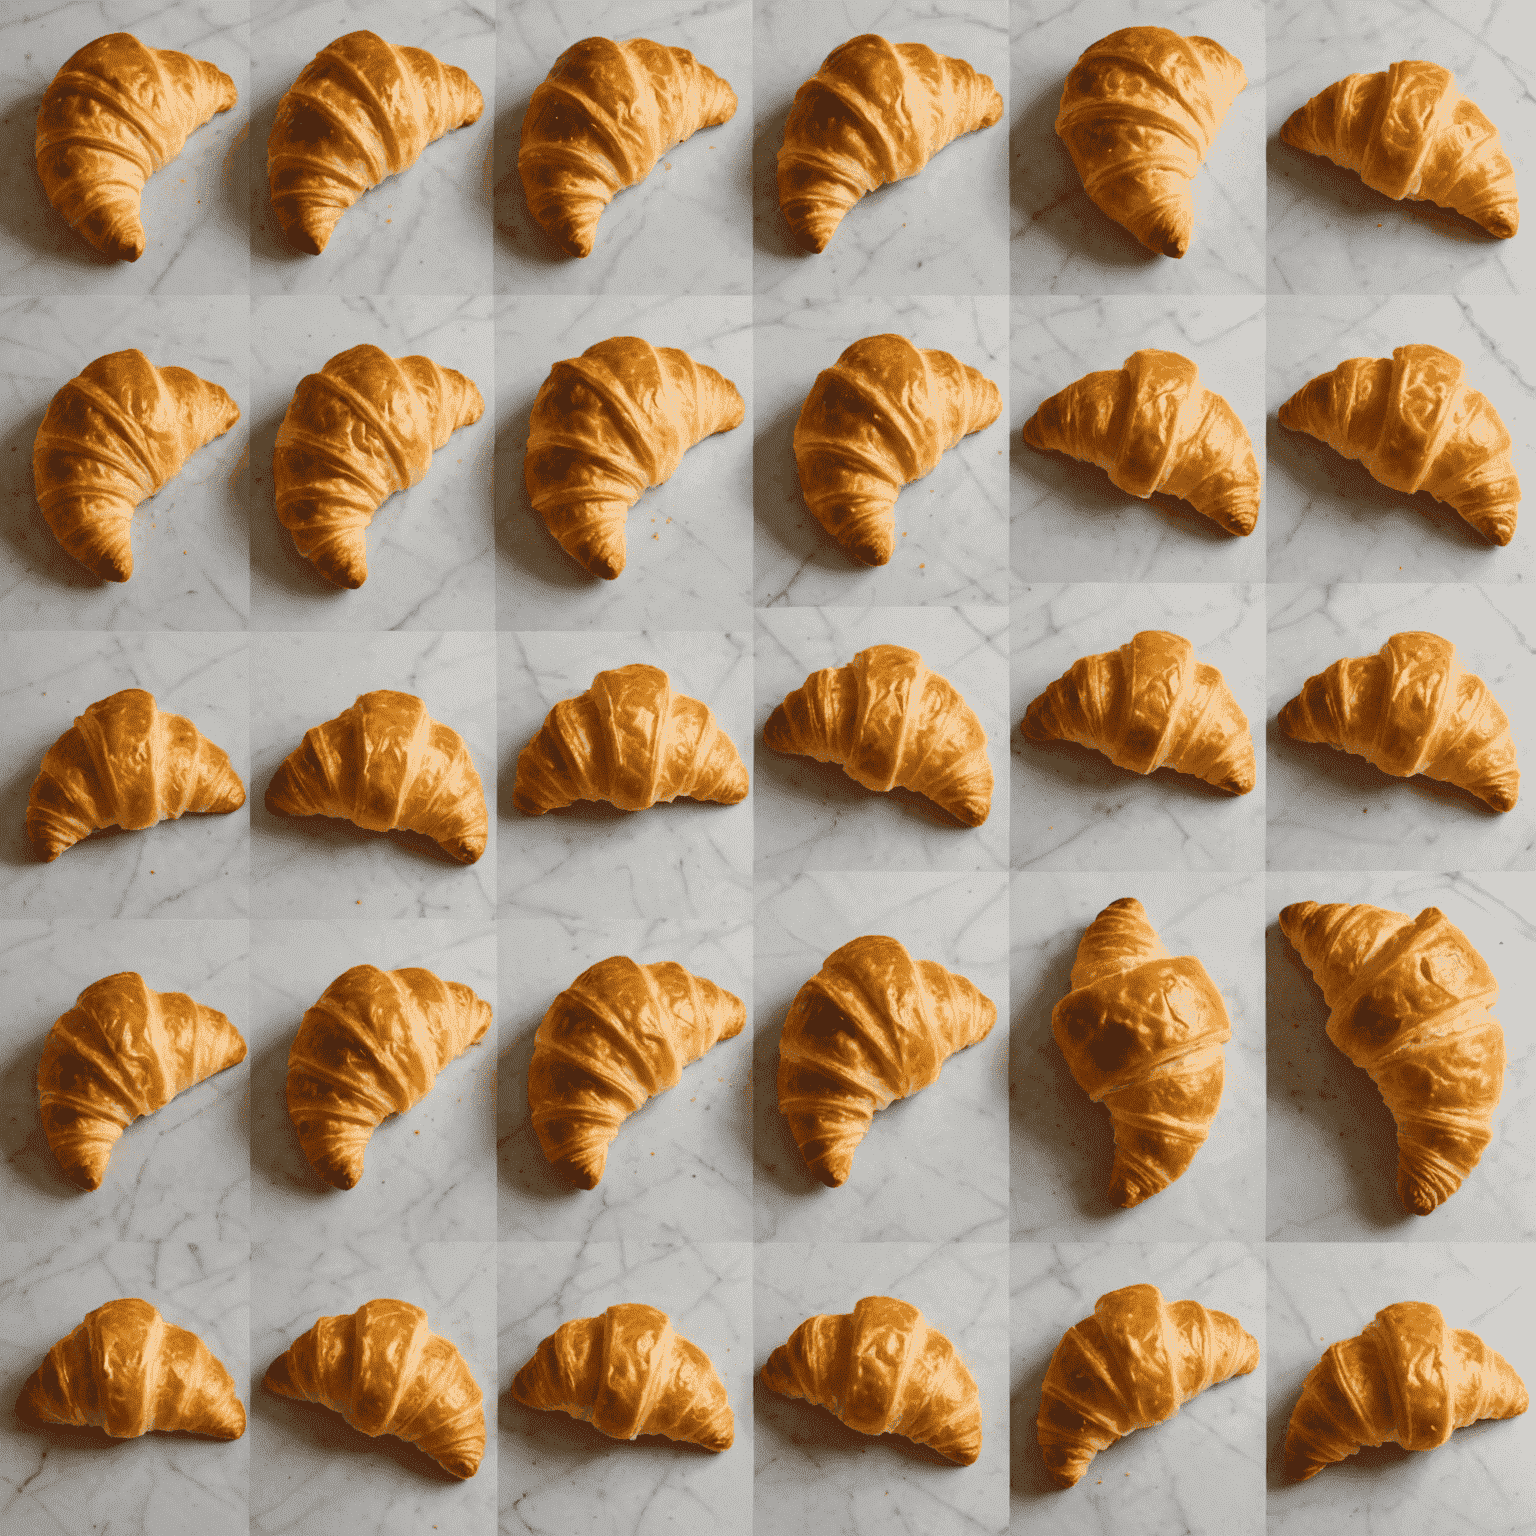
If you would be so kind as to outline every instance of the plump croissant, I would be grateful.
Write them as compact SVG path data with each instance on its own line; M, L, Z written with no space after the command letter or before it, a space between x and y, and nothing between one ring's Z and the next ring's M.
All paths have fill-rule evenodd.
M191 132L236 103L237 91L231 78L212 64L180 52L148 48L127 32L100 37L79 50L64 64L44 94L38 114L35 145L38 173L48 199L72 227L105 256L135 262L147 246L140 216L141 193L149 177L179 154Z
M934 961L916 961L897 939L872 935L851 940L827 956L820 971L800 988L786 1016L780 1039L777 1087L779 1107L812 1175L829 1187L841 1186L850 1175L853 1157L877 1111L936 1082L948 1056L987 1037L996 1020L997 1006L966 978Z
M389 1433L418 1447L451 1475L462 1479L474 1475L484 1454L485 1434L482 1393L462 1355L450 1340L429 1330L427 1312L405 1301L375 1298L349 1315L322 1317L268 1368L262 1385L281 1397L318 1403L338 1413L353 1428L372 1437Z
M1155 1284L1130 1285L1099 1297L1093 1315L1068 1328L1053 1354L1044 1379L1036 1427L1047 1474L1058 1488L1070 1488L1080 1480L1094 1456L1128 1433L1170 1419L1184 1403L1208 1387L1254 1370L1259 1360L1258 1345L1234 1317L1191 1300L1166 1302Z
M543 1340L512 1381L511 1395L529 1409L562 1411L613 1438L632 1441L639 1434L658 1434L718 1453L733 1445L734 1421L724 1386L704 1350L676 1334L666 1313L645 1304L623 1303L610 1306L603 1315L568 1321Z
M265 806L274 815L339 817L370 831L405 830L432 838L449 857L462 864L474 863L483 854L488 838L488 819L481 780L461 735L431 718L420 698L402 692L379 690L361 695L341 715L307 731L302 743L281 763L266 792Z
M1115 486L1145 500L1155 491L1182 498L1231 534L1248 535L1256 524L1260 499L1260 475L1248 433L1237 414L1222 396L1200 386L1198 365L1177 353L1145 348L1130 355L1120 369L1089 373L1043 403L1022 429L1024 440L1035 449L1061 452L1104 468Z
M893 44L877 34L863 34L838 46L796 93L777 158L777 185L781 211L796 242L810 251L823 251L848 210L868 191L917 174L945 146L962 135L1000 122L1004 104L991 79L962 60L945 56L920 43Z
M485 403L474 381L421 355L394 359L372 344L360 344L326 361L321 371L302 378L275 438L273 469L278 519L293 537L297 550L334 586L356 589L367 579L365 530L384 499L423 480L435 450L444 447L453 432L482 418Z
M1277 718L1281 729L1298 740L1322 743L1365 758L1382 771L1402 778L1421 774L1465 789L1499 812L1510 811L1518 801L1519 775L1508 717L1482 679L1462 669L1451 642L1428 632L1403 632L1390 637L1376 656L1341 659L1307 680L1300 694L1285 705Z

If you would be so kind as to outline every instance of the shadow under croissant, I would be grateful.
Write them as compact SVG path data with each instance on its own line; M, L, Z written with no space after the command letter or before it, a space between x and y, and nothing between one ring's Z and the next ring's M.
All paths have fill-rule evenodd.
M252 1373L247 1404L250 1419L260 1417L274 1427L280 1427L288 1441L304 1441L315 1451L346 1458L366 1456L387 1458L409 1473L446 1486L461 1486L466 1480L453 1476L418 1447L390 1433L373 1437L353 1428L337 1412L318 1403L282 1397L267 1390L262 1386L266 1367ZM366 1464L358 1471L366 1477Z
M753 500L756 527L766 529L798 562L795 574L807 567L839 573L845 577L869 569L845 553L806 505L799 483L792 438L804 401L798 400L785 407L753 441ZM807 392L815 376L817 360L829 366L834 358L808 360L805 378ZM770 601L783 594L765 594Z
M0 1157L13 1172L46 1200L53 1202L60 1218L91 1193L71 1182L64 1174L50 1148L42 1126L37 1085L37 1071L52 1020L36 1020L34 1029L24 1032L14 1051L0 1062Z
M46 401L16 423L0 442L0 533L30 576L69 591L98 591L113 584L96 577L64 550L49 527L37 501L32 466L32 448L47 408ZM40 387L61 387L67 380L60 378L44 382Z
M785 1195L796 1198L813 1197L826 1189L811 1173L778 1105L777 1082L779 1046L784 1020L801 983L795 983L767 1000L759 994L754 1000L755 1030L753 1040L753 1136L752 1155L755 1178L764 1176Z
M509 1385L500 1397L499 1431L516 1437L535 1453L535 1461L541 1465L547 1457L566 1467L624 1456L632 1462L639 1451L646 1459L659 1456L671 1460L691 1460L700 1457L712 1462L719 1454L693 1442L674 1440L660 1434L641 1434L628 1441L615 1439L561 1410L533 1409L518 1401ZM523 1362L521 1357L513 1362L513 1375Z
M775 783L777 792L786 798L817 801L829 808L853 807L879 797L894 803L906 817L943 830L964 833L977 831L923 795L899 786L883 792L868 790L846 774L841 765L819 762L811 758L776 752L764 746L755 756L755 772L760 783L765 778ZM997 807L998 787L994 786L993 811ZM761 745L762 727L758 726L757 741Z
M752 180L753 248L780 258L813 258L816 254L800 246L793 238L780 210L777 186L777 154L783 143L785 128L796 91L791 91L770 109L759 112L753 131Z
M1039 1445L1036 1426L1045 1377L1059 1339L1052 1339L1033 1355L1014 1383L1010 1399L1010 1495L1014 1502L1057 1498L1063 1493L1049 1478Z
M765 1387L760 1377L766 1357L753 1368L753 1427L754 1451L760 1466L783 1454L769 1440L793 1447L802 1455L813 1459L822 1470L831 1462L845 1463L866 1455L888 1455L934 1468L964 1472L964 1468L930 1448L899 1434L868 1435L848 1427L827 1409L803 1399L784 1396Z
M266 164L266 147L279 106L291 80L252 106L248 143L251 156L259 158L249 179L248 217L251 254L275 262L285 262L291 267L318 259L308 255L289 242L283 231L272 203ZM318 369L321 359L314 365Z
M588 592L609 585L600 577L590 575L560 545L530 501L523 470L532 410L538 391L524 397L515 413L506 418L496 431L494 469L496 492L496 547L499 559L510 559L521 571L548 587L563 592ZM516 628L516 612L508 616Z
M1155 784L1157 794L1178 794L1197 801L1232 802L1246 800L1248 796L1236 795L1166 765L1147 775L1118 767L1102 752L1079 743L1063 740L1036 742L1023 737L1016 718L1013 723L1013 736L1034 771L1049 775L1060 783L1107 792L1117 788L1126 793L1137 780Z
M497 237L511 248L520 262L538 267L578 269L582 259L565 253L538 223L529 208L518 166L518 156L522 123L532 99L531 90L511 105L496 112L494 124L493 175L493 220ZM599 219L596 238L601 244L603 229Z
M397 828L379 832L363 828L346 819L322 816L291 817L270 812L260 798L252 796L246 803L252 807L252 827L260 829L263 835L281 837L286 840L341 849L383 837L427 862L457 868L473 867L452 857L432 838L422 833ZM277 770L275 763L270 771L254 781L262 786L262 796Z

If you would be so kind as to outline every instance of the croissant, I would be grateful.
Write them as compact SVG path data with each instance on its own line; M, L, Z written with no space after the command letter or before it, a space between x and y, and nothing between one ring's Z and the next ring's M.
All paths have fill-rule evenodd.
M557 703L517 759L512 805L525 815L540 815L580 800L605 801L624 811L638 811L681 796L728 805L739 803L748 793L748 773L733 743L717 723L712 710L701 701L672 692L666 671L638 663L598 673L584 694Z
M512 1381L511 1394L519 1403L534 1410L560 1410L613 1438L632 1441L639 1434L659 1434L718 1453L731 1447L735 1424L724 1386L704 1350L676 1334L666 1313L648 1305L627 1303L609 1306L603 1315L568 1321L543 1340Z
M1415 918L1374 906L1302 902L1285 907L1280 914L1280 928L1316 978L1331 1012L1326 1028L1329 1039L1357 1066L1369 1072L1398 1125L1398 1193L1405 1210L1424 1216L1454 1194L1491 1140L1492 1115L1500 1097L1506 1056L1502 1029L1490 1010L1498 995L1498 982L1472 943L1433 906Z
M373 1437L388 1433L415 1445L452 1476L463 1479L474 1475L484 1454L485 1434L482 1393L461 1353L448 1339L429 1330L426 1311L401 1300L373 1299L349 1315L322 1317L268 1368L262 1385L280 1397L319 1403L336 1412L356 1430Z
M590 574L612 580L626 564L625 524L628 512L648 486L669 480L687 450L713 433L734 429L744 418L744 403L735 386L716 371L676 348L657 348L638 337L613 337L589 347L580 357L555 362L533 405L524 465L525 482L532 505L563 549Z
M763 742L773 750L834 763L863 787L882 793L898 786L924 795L968 827L981 826L990 812L994 776L985 751L987 736L979 720L953 685L924 665L918 651L882 643L860 652L846 666L818 670L774 709L764 727Z
M1453 643L1428 632L1403 632L1390 637L1376 656L1341 659L1307 680L1300 694L1285 705L1277 719L1282 730L1297 740L1326 744L1363 757L1385 773L1404 778L1421 774L1465 789L1499 812L1510 811L1518 801L1519 777L1508 718L1482 679L1460 667Z
M867 1435L899 1434L960 1465L969 1466L978 1459L983 1438L978 1386L950 1340L927 1323L918 1307L891 1297L871 1296L860 1299L850 1314L821 1314L807 1318L769 1358L761 1373L763 1386L782 1395L806 1400L830 1411L849 1428Z
M966 978L934 961L916 961L897 939L872 935L851 940L827 956L820 971L800 988L786 1016L780 1039L777 1084L779 1106L812 1175L828 1187L840 1187L849 1177L854 1153L879 1110L936 1082L948 1056L987 1037L997 1019L997 1006Z
M432 838L449 857L464 865L476 862L486 849L488 820L481 781L465 742L456 731L432 719L420 698L388 689L361 694L341 715L307 731L303 741L281 764L266 791L265 806L274 815L339 817L369 831L405 830Z
M132 687L90 704L74 725L48 748L29 795L26 823L28 834L39 857L48 862L96 829L116 825L125 830L141 830L188 812L227 813L245 804L245 789L224 751L203 736L188 718L158 710L152 693Z
M1130 355L1120 369L1089 373L1043 403L1022 429L1025 442L1035 449L1061 452L1104 468L1115 486L1145 500L1155 491L1182 498L1229 533L1248 536L1256 524L1260 499L1260 476L1248 432L1224 397L1200 386L1198 365L1177 353L1145 348Z
M140 215L140 196L149 177L180 153L190 133L236 103L237 91L231 78L212 64L177 51L148 48L127 32L118 32L95 39L69 58L46 89L38 113L35 147L38 173L48 199L74 230L105 256L135 262L147 247Z
M315 56L280 100L267 143L267 164L272 204L286 237L302 252L321 254L342 214L373 186L413 165L427 145L452 130L478 121L483 109L482 94L467 74L422 49L394 46L366 29L337 38Z
M1494 544L1509 544L1515 529L1520 498L1519 484L1510 457L1511 437L1490 401L1466 385L1462 360L1432 345L1415 344L1395 348L1391 359L1352 358L1312 380L1283 404L1277 413L1282 426L1314 436L1345 457L1358 460L1377 481L1406 495L1422 490L1445 503Z
M1054 1351L1043 1382L1036 1431L1048 1476L1058 1488L1070 1488L1080 1480L1094 1456L1125 1435L1172 1418L1183 1403L1213 1385L1254 1371L1259 1359L1258 1345L1234 1317L1191 1300L1166 1302L1155 1284L1132 1284L1099 1297L1092 1315L1069 1328Z
M1029 741L1070 740L1103 752L1115 765L1145 775L1167 766L1233 794L1249 794L1256 782L1255 758L1248 722L1217 668L1196 660L1189 640L1165 631L1142 631L1116 650L1080 658L1028 706L1021 730Z
M375 346L363 343L327 360L321 371L302 378L277 434L273 462L277 514L301 554L334 586L356 589L367 579L365 530L386 498L423 480L435 450L443 447L453 432L482 418L485 403L476 385L464 375L421 356L392 359Z
M877 34L864 34L839 45L796 92L777 157L777 185L781 211L796 242L810 251L823 251L847 212L867 191L917 174L942 149L957 137L1000 122L1005 106L991 79L962 60L941 55L921 43L892 44Z

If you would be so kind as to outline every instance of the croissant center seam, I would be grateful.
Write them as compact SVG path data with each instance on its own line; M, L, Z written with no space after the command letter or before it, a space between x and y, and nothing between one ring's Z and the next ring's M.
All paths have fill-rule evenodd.
M167 162L158 154L161 147L155 125L141 116L137 103L102 76L86 71L70 71L55 78L68 80L71 93L89 98L108 108L131 128L140 141L138 147L150 164L145 180ZM114 152L131 161L135 157L121 143L114 145ZM74 135L65 129L53 143L67 143L73 140Z
M381 445L393 464L400 482L399 490L409 488L414 482L403 452L403 446L377 413L372 402L348 382L322 369L303 380L317 388L328 389L345 404L351 407L379 438ZM390 359L395 365L398 372L398 361ZM408 384L413 396L417 392Z

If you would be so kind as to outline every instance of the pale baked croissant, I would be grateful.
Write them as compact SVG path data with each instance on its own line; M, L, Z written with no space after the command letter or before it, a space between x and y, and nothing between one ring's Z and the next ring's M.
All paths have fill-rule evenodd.
M812 1175L830 1188L842 1185L850 1175L853 1156L879 1110L936 1082L947 1057L987 1037L997 1019L997 1005L965 977L934 961L917 961L897 939L871 934L852 940L828 955L819 972L801 987L788 1010L780 1036L777 1087L779 1107Z
M1363 757L1384 772L1403 778L1420 774L1459 786L1500 812L1512 810L1518 800L1519 776L1508 717L1482 679L1462 669L1451 642L1428 632L1405 632L1390 636L1376 656L1340 659L1306 681L1300 694L1285 705L1277 718L1281 729L1297 740L1326 744Z
M640 811L681 796L727 805L739 803L748 793L748 774L736 748L706 703L672 691L667 672L651 665L636 663L598 673L585 693L557 703L517 759L512 805L525 815L540 815L580 800L605 801L625 811Z
M148 48L128 32L118 32L95 39L67 60L45 92L38 113L35 146L38 173L49 201L78 233L105 256L136 262L147 245L140 217L140 197L148 178L180 153L190 133L236 103L237 93L233 80L214 65L177 51Z
M322 369L301 379L279 429L274 447L273 474L278 519L290 533L299 552L332 585L355 589L367 579L365 530L384 499L423 480L435 450L444 447L453 431L480 420L485 403L474 381L421 355L394 359L370 344L360 344L327 360Z
M1142 631L1116 650L1080 658L1028 706L1021 730L1028 741L1069 740L1100 751L1118 766L1144 775L1166 766L1236 795L1249 793L1256 783L1256 765L1248 721L1217 668L1196 660L1192 644L1183 637L1164 631Z
M1260 499L1260 475L1249 436L1240 418L1222 396L1200 386L1198 365L1177 353L1144 348L1132 354L1119 369L1089 373L1044 402L1022 428L1025 442L1036 449L1061 452L1104 468L1114 486L1145 500L1155 491L1182 498L1229 533L1247 536L1256 524Z
M567 48L534 92L522 122L517 164L528 204L537 222L569 256L589 256L601 214L616 193L645 179L663 154L701 129L728 122L736 112L738 98L728 82L697 61L690 51L637 38L619 42L591 36Z
M1396 347L1391 359L1352 358L1307 383L1278 408L1280 425L1318 438L1344 457L1358 460L1378 482L1409 495L1422 490L1445 503L1494 544L1509 544L1515 530L1521 489L1510 458L1512 439L1491 402L1466 384L1464 363L1453 354L1425 343Z
M901 335L883 334L856 341L818 375L801 409L792 440L804 499L820 523L850 557L866 566L888 563L895 541L894 505L904 485L928 474L962 438L991 424L1002 410L999 388L978 371L937 349L919 349Z
M1398 1125L1397 1189L1405 1210L1426 1215L1454 1194L1491 1140L1493 1112L1500 1098L1506 1055L1502 1029L1490 1011L1498 995L1498 981L1468 938L1432 906L1414 918L1372 905L1300 902L1281 910L1280 928L1315 977L1330 1011L1327 1036L1355 1065L1369 1072Z
M239 409L224 389L180 367L156 367L141 351L129 350L98 357L53 396L36 434L32 460L37 499L51 530L66 552L103 581L127 581L133 570L130 530L133 509L171 480L198 449L230 429L240 419Z
M227 813L245 804L245 790L226 753L202 735L188 718L158 710L152 693L132 687L93 703L46 752L28 798L27 832L40 858L50 862L94 830L115 825L125 830L141 830L188 812Z
M511 1382L511 1395L528 1409L562 1411L613 1438L628 1441L641 1434L658 1434L715 1452L730 1448L734 1438L734 1422L726 1391L708 1356L696 1345L676 1334L666 1313L645 1304L623 1303L610 1306L603 1315L567 1321L542 1341Z
M818 1314L799 1324L786 1343L773 1350L760 1375L767 1389L824 1407L850 1429L869 1435L896 1433L930 1448L950 1461L966 1467L978 1460L982 1442L982 1419L978 1386L950 1339L927 1323L918 1307L892 1297L875 1296L860 1298L851 1314Z
M918 652L888 643L861 650L846 666L818 670L777 706L764 726L763 741L773 750L837 764L862 787L882 793L898 786L922 794L969 828L983 824L990 811L994 775L985 751L987 736L978 718L954 686L924 665Z
M281 763L266 792L265 806L274 815L339 817L369 831L402 830L421 834L435 841L449 857L464 865L476 862L484 852L488 836L488 819L481 780L462 736L431 718L419 697L391 690L379 690L360 695L341 715L307 731L302 743Z
M350 1315L322 1317L268 1368L262 1385L285 1398L318 1403L338 1413L352 1428L373 1437L388 1433L415 1445L452 1476L463 1479L475 1474L484 1453L485 1431L482 1393L462 1355L451 1341L430 1331L426 1311L407 1302L383 1298L368 1301Z
M921 43L893 44L877 34L863 34L838 46L796 93L777 158L777 185L781 211L796 242L810 251L823 251L848 210L868 191L917 174L942 149L957 137L1000 122L1005 106L991 79L973 69L966 61L942 55Z
M1143 1283L1124 1287L1099 1297L1092 1316L1069 1327L1054 1352L1044 1378L1036 1428L1047 1474L1058 1488L1072 1487L1080 1480L1094 1456L1128 1433L1171 1419L1184 1403L1208 1387L1254 1371L1260 1358L1257 1341L1230 1315L1189 1300L1165 1302L1157 1286Z
M267 166L272 204L285 235L301 252L321 254L342 214L373 186L413 165L427 145L454 129L476 122L484 109L480 90L465 72L420 48L394 46L366 29L336 38L312 59L281 98L267 142Z
M525 483L532 505L563 549L591 575L614 580L626 566L625 526L628 512L647 488L669 480L687 450L713 433L734 429L744 419L744 402L733 383L678 348L657 348L640 338L620 336L601 341L576 358L555 362L532 407L524 466Z

